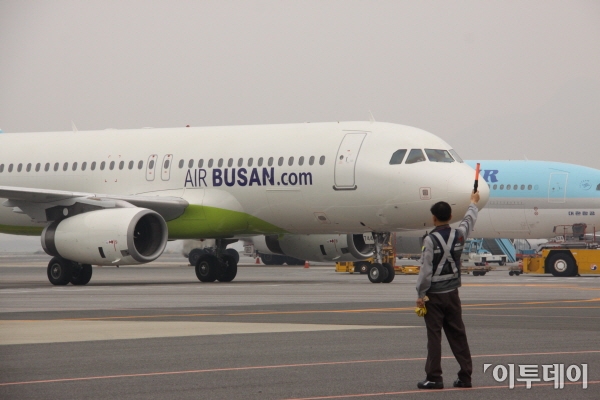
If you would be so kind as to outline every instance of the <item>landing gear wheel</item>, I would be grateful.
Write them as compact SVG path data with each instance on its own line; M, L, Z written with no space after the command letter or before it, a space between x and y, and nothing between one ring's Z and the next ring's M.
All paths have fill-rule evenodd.
M473 271L473 276L479 276L480 275L479 271Z
M72 276L70 282L74 285L86 285L91 280L92 274L92 266L89 264L83 264L73 263L72 267Z
M549 256L546 260L546 270L552 273L553 276L558 277L569 277L576 276L578 272L576 263L570 255L563 253L556 253Z
M213 282L216 280L218 271L220 267L220 263L217 257L210 254L204 254L199 258L195 267L196 277L202 282Z
M53 257L49 263L47 269L47 275L50 282L54 285L67 285L71 281L72 273L72 263L68 260L64 259L60 257Z
M225 250L225 254L226 254L234 258L236 264L239 263L239 259L240 257L238 251L237 251L234 249L230 248Z
M387 269L381 264L377 263L373 263L370 268L369 271L368 275L369 279L372 283L379 283L383 282L383 280L387 278Z
M237 274L237 262L234 257L226 254L221 257L220 267L218 271L216 279L222 282L230 282L234 279Z
M194 249L192 250L191 250L188 257L190 264L190 265L195 266L197 263L200 257L204 254L204 250L202 249Z
M275 256L271 254L259 254L260 257L263 264L268 265L275 265L276 263L274 259Z
M386 278L381 282L385 283L389 283L393 281L395 277L395 270L393 266L389 263L384 263L382 264L385 269L387 269L388 274Z
M504 266L506 263L504 261L500 261L499 264L499 266Z
M478 274L481 276L482 276L486 275L487 271L483 271Z
M513 271L509 271L509 275L512 276L514 275L514 272Z

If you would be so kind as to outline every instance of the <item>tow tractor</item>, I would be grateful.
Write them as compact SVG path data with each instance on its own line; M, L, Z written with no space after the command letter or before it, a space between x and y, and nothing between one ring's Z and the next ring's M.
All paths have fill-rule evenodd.
M570 277L582 274L600 274L600 245L596 239L596 233L594 230L593 240L586 240L586 224L576 224L571 226L559 226L555 228L555 232L559 232L563 229L563 234L557 237L553 240L538 246L538 254L523 259L523 273L532 273L536 274L550 273L557 277Z

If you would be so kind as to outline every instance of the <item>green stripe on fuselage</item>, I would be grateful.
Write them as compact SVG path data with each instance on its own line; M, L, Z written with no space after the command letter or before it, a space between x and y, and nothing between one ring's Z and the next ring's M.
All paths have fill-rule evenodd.
M189 205L186 209L183 215L174 220L167 222L169 233L169 239L186 239L209 238L230 237L237 234L271 234L286 233L286 231L276 226L246 213L211 207L196 205Z

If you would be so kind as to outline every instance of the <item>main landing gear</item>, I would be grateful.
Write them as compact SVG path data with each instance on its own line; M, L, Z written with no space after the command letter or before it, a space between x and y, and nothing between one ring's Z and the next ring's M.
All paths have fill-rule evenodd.
M206 253L206 252L199 256L195 265L195 269L196 275L201 282L213 282L217 280L221 282L229 282L233 281L237 274L237 261L235 257L226 251L226 246L231 243L235 242L235 240L217 239L214 254Z
M47 275L51 284L61 286L70 283L74 285L86 285L91 280L92 274L92 266L88 264L82 264L67 260L61 257L53 257L49 263L47 269Z
M393 265L389 263L383 263L383 245L388 242L390 238L390 233L375 233L374 231L373 236L375 249L374 260L375 262L371 264L368 273L369 280L373 283L391 283L395 277L395 271Z

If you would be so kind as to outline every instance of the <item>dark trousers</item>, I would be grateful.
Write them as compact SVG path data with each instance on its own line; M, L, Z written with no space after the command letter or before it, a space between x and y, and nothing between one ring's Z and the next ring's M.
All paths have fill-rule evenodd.
M429 301L426 303L427 313L424 318L426 323L428 342L428 354L425 369L427 375L426 379L433 382L443 382L441 363L441 330L443 329L452 351L460 366L460 370L458 374L459 379L466 383L471 382L472 366L472 362L464 324L462 320L462 315L461 304L458 289L451 292L445 293L428 293Z

